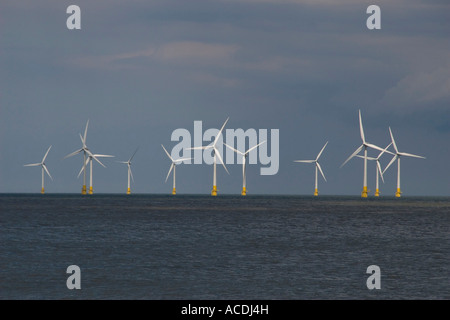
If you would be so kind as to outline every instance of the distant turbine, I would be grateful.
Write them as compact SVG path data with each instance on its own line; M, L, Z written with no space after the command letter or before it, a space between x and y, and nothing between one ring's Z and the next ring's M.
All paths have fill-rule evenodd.
M42 172L42 177L41 190L41 194L43 194L45 193L44 184L44 170L48 175L52 180L53 180L45 164L45 160L52 146L50 146L44 156L41 162L39 163L27 164L23 166L41 166Z
M213 182L213 188L211 194L213 196L217 196L216 172L216 165L217 159L218 157L220 161L227 173L229 174L229 173L223 161L219 151L216 147L216 144L225 126L229 119L228 117L220 130L216 136L216 137L213 143L206 146L204 146L189 148L187 148L191 150L200 149L206 150L207 149L213 149L214 157L214 161Z
M132 174L131 167L131 161L138 150L138 147L133 154L129 159L128 161L117 161L120 163L127 164L128 170L128 185L126 194L130 194L131 193L130 184L130 176L134 183L134 178Z
M78 178L83 171L85 176L86 167L90 162L90 177L89 194L93 194L93 165L92 160L94 159L95 160L101 165L105 168L107 167L97 159L100 157L115 157L111 155L96 154L92 154L90 150L86 148L85 151L88 155L88 157L82 167L78 175ZM84 146L86 145L85 141L81 135L80 136Z
M83 138L80 134L80 137L82 141L82 148L73 152L73 153L67 155L63 159L71 157L81 152L83 152L84 159L83 162L83 166L85 166L86 162L86 156L89 151L86 145L87 132L88 128L89 120L87 120ZM86 194L86 170L83 170L84 173L83 178L83 184L81 193L84 195Z
M293 162L308 163L314 163L315 165L315 187L314 196L318 196L318 170L319 170L324 180L327 181L319 163L318 160L328 143L328 141L327 141L317 156L315 160L296 160Z
M168 179L173 168L173 187L172 194L175 195L176 193L176 165L177 165L186 160L189 160L193 158L185 158L173 159L171 156L162 144L161 145L162 147L169 158L172 162L165 181L167 182Z
M375 197L379 197L380 192L379 191L379 174L384 184L383 172L381 168L380 159L382 155L386 152L392 154L394 154L391 152L386 150L393 144L391 143L375 158L371 157L367 157L367 160L376 161L376 190L374 195ZM356 155L359 157L364 159L364 157L359 155Z
M385 172L391 165L396 159L398 163L397 182L397 190L395 194L396 197L401 197L400 178L400 157L402 156L419 158L423 159L427 159L425 157L412 154L398 151L394 138L390 126L389 129L393 146L395 151L395 155L386 167L383 172Z
M251 151L255 149L259 146L266 142L267 141L264 141L252 147L251 148L244 152L242 152L224 143L224 145L232 150L237 153L241 155L242 155L243 159L243 186L241 194L243 196L247 195L246 194L246 159Z
M383 149L373 144L366 142L363 128L361 115L361 111L359 109L359 117L360 133L363 144L355 150L355 152L340 166L342 167L352 158L356 156L360 151L364 149L364 167L363 186L363 190L361 194L361 197L366 198L368 193L367 184L367 147L378 150L383 151Z

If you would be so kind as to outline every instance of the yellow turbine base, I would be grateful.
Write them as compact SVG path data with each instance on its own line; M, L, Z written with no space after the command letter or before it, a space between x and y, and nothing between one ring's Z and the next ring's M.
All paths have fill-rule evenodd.
M45 192L44 188L42 186L41 190L41 194L44 194Z
M243 187L242 190L241 194L242 196L246 196L246 187Z
M374 196L376 197L380 197L379 196L380 192L379 194L379 189L376 189Z
M126 194L130 194L131 193L131 189L129 188L127 188L127 190Z
M84 195L86 195L86 185L83 185L82 188L81 194Z
M362 199L363 198L367 198L368 196L368 191L366 185L365 187L364 185L363 190L361 194Z
M401 193L402 193L400 189L401 188L397 188L397 190L395 196L396 197L398 198L401 197Z
M213 196L217 196L217 186L213 186L213 188L211 192L212 197Z
M174 195L176 195L176 188L173 188L172 193Z
M315 189L314 194L314 196L318 196L318 189Z
M93 188L91 185L89 188L89 194L92 195L93 193Z

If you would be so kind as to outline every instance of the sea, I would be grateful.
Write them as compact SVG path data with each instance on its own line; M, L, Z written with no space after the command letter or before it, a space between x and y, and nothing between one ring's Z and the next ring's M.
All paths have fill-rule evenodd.
M393 197L367 198L344 196L220 195L214 198L208 195L108 194L81 195L75 194L0 194L0 299L5 300L198 300L413 300L420 299L435 300L450 299L450 197ZM78 282L79 289L68 287ZM77 272L69 266L78 266Z

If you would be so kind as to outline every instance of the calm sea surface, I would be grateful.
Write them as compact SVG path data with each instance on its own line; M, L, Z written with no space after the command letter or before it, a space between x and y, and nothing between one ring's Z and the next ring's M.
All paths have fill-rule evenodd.
M363 199L356 197L255 196L233 196L97 195L88 196L59 194L55 195L3 194L0 198L0 299L271 299L450 299L450 198L395 198ZM81 290L68 290L66 268L75 264L81 268ZM375 264L381 269L381 290L368 290L366 268Z

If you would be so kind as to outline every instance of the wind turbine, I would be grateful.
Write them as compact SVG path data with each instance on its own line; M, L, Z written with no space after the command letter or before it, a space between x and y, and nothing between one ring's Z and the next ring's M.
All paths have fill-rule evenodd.
M44 170L48 175L52 180L53 180L45 164L45 160L52 146L50 146L44 156L41 162L39 163L27 164L23 166L41 166L42 172L42 179L41 190L41 194L43 194L45 193L44 186Z
M223 161L219 151L216 147L216 145L221 134L225 126L229 119L230 118L227 118L222 127L216 136L216 137L212 144L210 144L206 146L204 146L189 148L187 148L191 150L200 149L206 150L207 149L213 149L214 157L214 161L213 182L213 188L211 194L213 196L217 196L216 172L216 167L217 159L218 157L220 161L227 173L229 174L229 173Z
M88 164L90 163L90 177L89 194L93 194L93 164L92 159L96 160L99 164L106 168L107 167L96 158L101 157L115 157L111 155L93 154L89 151L88 152L88 157L85 164L82 167L78 175L78 177L80 176L81 172L85 171Z
M381 168L380 159L381 157L384 153L385 152L392 154L394 154L391 152L386 150L392 145L392 141L376 158L371 157L367 157L367 160L376 161L376 188L374 196L377 197L379 197L379 177L380 175L383 182L384 184L383 172ZM360 158L364 158L363 156L357 155Z
M133 154L129 159L128 161L117 161L120 163L127 164L128 170L128 185L126 194L130 194L131 193L130 184L130 176L134 183L134 178L132 174L131 167L131 161L138 150L138 147L135 152Z
M367 198L368 193L367 184L367 149L368 147L382 151L383 151L383 149L373 144L369 143L365 140L365 137L363 128L361 115L361 111L359 109L359 117L360 133L362 141L363 142L361 146L357 148L353 154L341 165L341 168L352 158L357 155L360 151L364 150L364 167L363 186L363 190L360 197Z
M241 155L242 155L243 159L242 161L243 167L243 186L241 194L243 196L247 195L246 194L246 160L250 152L255 149L259 146L266 142L267 141L264 141L248 149L247 151L243 152L240 151L230 146L225 143L223 144L235 152Z
M172 162L166 178L166 183L173 168L173 187L172 194L175 195L176 193L176 165L186 160L189 160L193 158L185 158L173 159L171 156L162 144L161 145L162 147L169 158Z
M396 159L398 164L397 177L397 190L395 194L396 197L401 197L400 178L400 157L402 156L419 158L423 159L427 159L425 157L412 154L403 152L399 152L396 144L390 127L389 128L390 134L393 146L395 151L395 155L386 167L383 172L385 172L391 165Z
M327 181L319 163L318 160L328 143L328 141L327 141L317 156L315 160L296 160L293 162L308 163L314 163L315 165L315 187L314 196L318 196L318 172L319 170L324 180Z
M83 152L84 159L83 162L83 166L85 166L86 162L86 157L88 150L86 143L87 133L89 121L88 119L87 121L84 133L84 137L80 136L82 143L82 148L71 153L65 156L64 159L67 158L71 157L81 152ZM86 170L82 170L84 171L83 180L83 184L81 193L84 195L86 194Z

